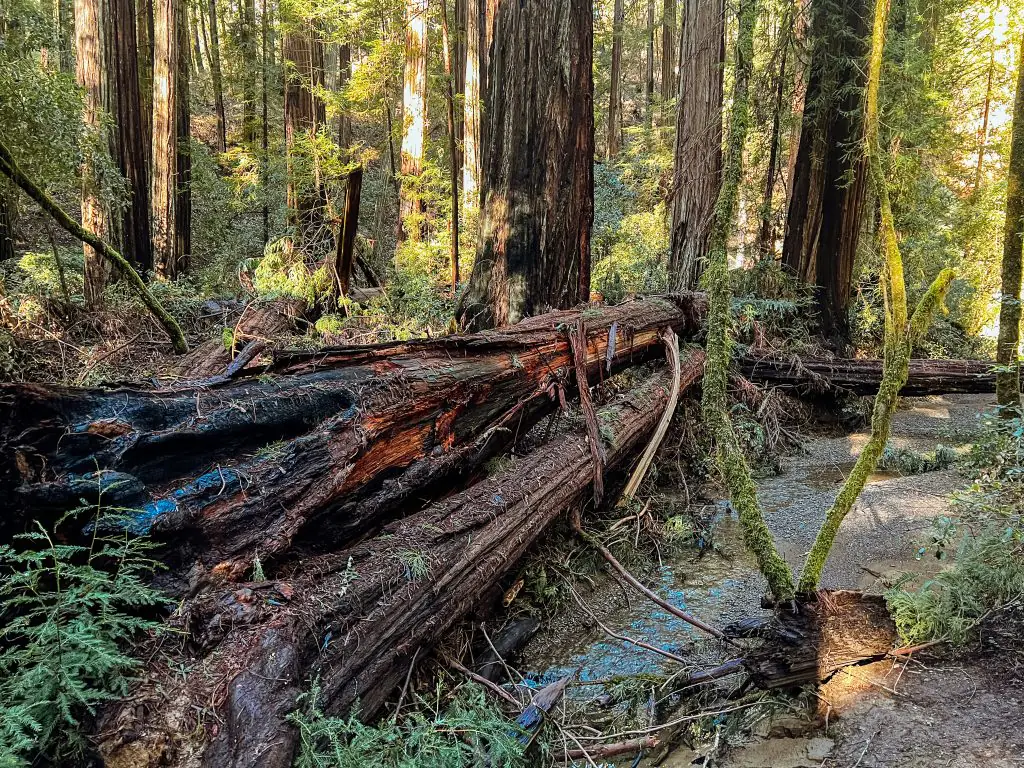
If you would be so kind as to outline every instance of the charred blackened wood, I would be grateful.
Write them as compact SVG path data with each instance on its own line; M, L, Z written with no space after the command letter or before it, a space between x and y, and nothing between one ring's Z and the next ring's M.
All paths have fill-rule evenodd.
M412 658L441 639L515 563L555 518L591 495L592 459L585 435L580 430L559 436L467 490L386 527L382 534L342 552L306 560L293 578L236 586L187 601L180 612L179 625L189 642L155 657L132 700L109 712L103 726L102 748L110 766L145 756L146 764L276 768L290 765L298 736L285 715L294 708L299 691L313 678L320 679L321 705L328 713L345 714L357 705L360 716L368 720L378 713L405 676ZM660 373L599 411L609 468L621 467L640 453L668 400L669 378ZM190 702L214 705L215 713L204 716Z
M662 355L661 330L669 325L690 339L699 333L704 304L701 295L651 298L621 306L552 313L509 328L479 334L282 356L268 372L243 372L237 379L208 385L152 390L75 390L29 385L0 386L0 493L11 500L0 527L17 531L31 518L55 513L93 486L90 502L116 477L119 506L138 509L133 526L165 543L162 557L181 575L198 561L201 573L240 579L258 556L265 564L288 553L298 539L315 551L334 551L386 521L414 511L475 479L484 463L557 405L561 390L574 386L574 363L566 330L586 317L586 368L592 378L605 366L610 326L617 325L613 370Z

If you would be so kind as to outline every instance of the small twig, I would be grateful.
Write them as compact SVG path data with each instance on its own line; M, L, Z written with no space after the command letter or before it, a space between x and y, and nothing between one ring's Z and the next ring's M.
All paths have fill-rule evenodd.
M865 756L875 736L881 732L881 728L872 733L867 740L865 745L858 759L852 768L858 768Z
M570 592L579 605L598 626L607 634L613 638L636 646L647 650L681 664L687 663L682 657L641 640L617 633L612 630L599 620L596 615L592 612L575 590L570 587Z
M445 659L449 666L501 698L519 708L523 706L522 702L518 700L509 693L492 681L470 670L453 658L445 656Z
M686 722L690 722L714 715L722 715L746 709L760 704L762 699L744 703L736 706L718 710L702 712L681 717L663 724L642 729L631 730L591 737L582 736L578 737L585 740L599 740L651 734L679 725Z
M587 750L592 758L603 759L640 750L648 750L657 748L660 742L656 735L647 736L626 741L596 746ZM583 759L584 755L581 750L569 750L566 755L567 760L574 760Z
M397 717L400 713L410 682L411 678L420 649L418 646L414 653L408 669L400 696L397 704L395 713Z

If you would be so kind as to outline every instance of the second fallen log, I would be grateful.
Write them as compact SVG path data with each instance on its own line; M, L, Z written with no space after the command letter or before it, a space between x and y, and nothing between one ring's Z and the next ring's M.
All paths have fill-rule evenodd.
M328 713L345 714L358 704L359 716L367 720L380 711L415 659L440 639L480 601L557 515L588 498L592 482L592 456L582 429L559 435L527 456L514 458L505 468L469 489L386 528L381 535L342 552L306 561L295 578L236 586L186 602L179 621L189 638L178 653L166 651L152 663L132 700L107 715L103 748L109 766L135 764L278 768L291 765L298 735L287 717L308 679L319 679L322 706ZM622 466L641 452L669 399L670 378L658 373L598 412L609 467ZM702 355L684 360L684 381L696 379ZM202 710L214 701L214 711Z

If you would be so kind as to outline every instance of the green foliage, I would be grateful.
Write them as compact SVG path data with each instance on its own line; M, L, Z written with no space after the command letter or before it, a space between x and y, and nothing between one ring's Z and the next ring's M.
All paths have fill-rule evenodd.
M0 764L27 764L41 754L60 764L77 763L86 747L82 729L99 704L126 694L139 661L126 654L126 645L160 628L158 623L139 615L162 603L160 595L147 584L156 564L149 555L153 545L126 532L121 511L99 507L93 510L93 537L88 546L62 543L43 528L16 537L16 546L0 546L0 696Z
M914 591L906 591L904 583L895 584L886 597L902 638L909 644L938 638L961 644L971 637L979 622L987 613L1024 595L1024 422L1019 412L1012 418L989 417L981 438L964 459L964 465L975 470L976 478L968 489L954 497L954 515L938 519L934 524L933 549L936 557L944 559L949 551L956 551L955 563Z
M430 566L428 561L423 552L412 550L405 550L398 553L397 557L404 567L407 580L414 582L420 581L429 575Z
M897 472L902 475L913 475L952 468L957 463L958 455L954 449L939 444L934 451L923 453L911 449L887 445L884 450L878 462L878 467L887 471Z
M394 716L374 726L364 725L355 714L346 718L330 717L318 707L319 687L317 683L301 700L302 708L291 715L289 719L299 728L300 746L295 768L363 768L369 764L386 768L456 768L487 764L500 768L526 765L515 727L488 700L482 688L468 684L447 692L439 681L431 701L419 697L411 711L399 718Z

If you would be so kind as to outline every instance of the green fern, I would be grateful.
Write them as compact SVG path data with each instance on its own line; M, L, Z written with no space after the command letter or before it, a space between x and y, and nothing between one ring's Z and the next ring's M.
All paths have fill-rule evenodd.
M148 585L156 563L149 555L153 544L126 533L126 527L118 524L121 513L94 507L91 540L87 546L59 543L37 522L38 530L17 536L15 546L0 546L0 725L0 765L23 765L42 756L58 764L70 764L81 757L86 745L81 730L101 703L125 695L139 663L122 650L127 643L159 629L159 623L138 614L162 602L160 594Z

